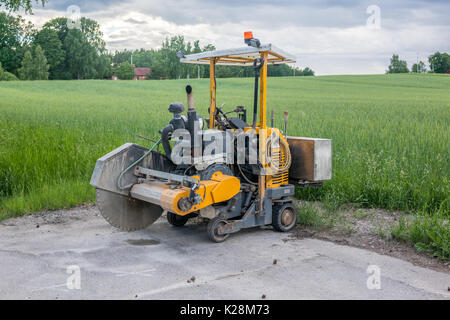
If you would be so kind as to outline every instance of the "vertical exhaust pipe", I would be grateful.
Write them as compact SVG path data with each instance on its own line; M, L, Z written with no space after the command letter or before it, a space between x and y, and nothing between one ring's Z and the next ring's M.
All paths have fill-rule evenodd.
M187 128L190 134L191 138L191 157L193 157L192 165L195 163L195 158L201 157L201 141L201 137L198 133L199 127L198 115L197 115L194 103L194 97L192 87L189 85L187 85L186 88L188 107L188 111L187 115L188 117L188 123Z
M194 102L194 98L192 90L192 88L189 84L188 86L186 86L187 99L188 103L188 111L193 110L195 110Z

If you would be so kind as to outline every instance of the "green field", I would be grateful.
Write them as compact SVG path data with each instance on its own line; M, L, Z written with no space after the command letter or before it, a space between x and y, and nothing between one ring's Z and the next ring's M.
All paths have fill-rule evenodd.
M322 189L298 192L300 197L312 200L318 199L336 205L349 202L365 206L409 211L442 212L448 217L450 205L450 186L449 181L450 159L450 75L375 75L371 76L338 76L274 78L269 79L268 107L276 111L277 126L282 127L282 110L290 111L289 135L329 138L333 139L333 179ZM133 138L137 134L155 138L171 117L167 110L169 102L185 100L184 86L189 83L193 86L197 108L205 116L208 103L208 79L196 80L148 81L133 82L89 81L0 82L0 219L39 210L61 208L94 201L94 190L88 184L96 159ZM249 79L218 79L217 101L228 110L238 105L252 106L253 80Z

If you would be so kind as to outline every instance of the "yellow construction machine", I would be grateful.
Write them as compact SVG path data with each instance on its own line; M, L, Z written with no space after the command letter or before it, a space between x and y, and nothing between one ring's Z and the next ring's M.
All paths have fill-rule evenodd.
M146 228L166 212L168 222L175 227L184 226L189 219L199 216L209 220L206 231L213 242L222 242L232 234L244 228L272 225L275 230L285 232L292 230L296 225L298 213L292 199L295 193L295 186L302 188L322 186L323 181L331 179L331 162L332 148L330 139L287 137L288 113L284 114L284 131L273 127L273 111L271 127L267 127L267 69L270 64L295 63L295 58L270 44L262 44L248 31L244 36L247 46L235 49L211 51L188 55L180 51L177 55L182 63L208 64L210 72L209 115L205 121L195 110L192 86L186 86L188 111L184 116L184 104L179 102L170 103L169 110L174 115L169 124L160 131L161 136L149 149L134 143L127 143L98 159L90 183L97 189L97 204L103 217L112 225L123 230L132 231ZM253 116L251 123L247 123L247 109L241 105L228 112L216 104L216 65L234 65L253 68L255 74ZM165 153L158 151L161 144Z

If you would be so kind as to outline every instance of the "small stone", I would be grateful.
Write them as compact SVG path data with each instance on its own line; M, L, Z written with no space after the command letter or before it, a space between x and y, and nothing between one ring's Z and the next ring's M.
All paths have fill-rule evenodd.
M40 227L38 223L36 226L36 228L39 228Z
M266 299L266 295L264 293L262 296L262 299Z
M191 276L193 277L189 280L192 282L195 282L196 279L195 276Z
M276 260L278 259L274 259L273 261L273 265L276 265L278 261Z

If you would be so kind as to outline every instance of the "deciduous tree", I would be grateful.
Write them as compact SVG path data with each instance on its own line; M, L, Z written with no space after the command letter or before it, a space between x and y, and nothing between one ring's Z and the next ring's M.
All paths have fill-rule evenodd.
M7 10L15 12L21 9L24 9L26 13L32 13L32 7L33 1L31 0L0 0L0 6L3 5ZM44 5L49 0L35 0L36 3L41 3L43 7Z
M127 61L123 62L123 64L122 62L118 68L116 73L119 79L124 80L132 80L135 76L134 69L132 65Z
M407 62L403 60L400 60L398 55L394 54L393 55L391 59L390 64L386 73L408 73L409 71L408 67L407 66Z
M66 56L67 70L73 79L88 79L95 78L97 74L95 67L97 57L95 50L88 42L86 38L80 30L76 29L70 29L68 32L64 42L64 48L66 52Z
M35 73L33 65L33 59L32 54L30 50L26 51L26 52L22 61L22 66L19 70L19 78L22 80L35 80L34 75L35 77Z
M424 62L420 61L417 63L413 64L411 71L414 73L422 73L426 72L426 67Z
M49 79L56 79L58 74L62 73L63 64L65 60L65 52L62 47L62 44L60 40L56 31L48 28L44 28L36 34L35 39L33 43L35 46L39 45L43 50L48 63L50 64L49 75Z
M436 73L443 73L447 72L450 68L450 55L446 53L444 53L436 52L428 58L430 66L431 71L435 72Z
M30 23L25 23L25 20L19 16L15 17L4 12L0 12L0 61L2 64L4 69L15 74L20 66L20 64L31 38L32 26Z
M38 45L35 47L33 60L34 76L35 80L48 80L49 74L48 69L49 71L49 66L47 63L47 59L42 48Z

